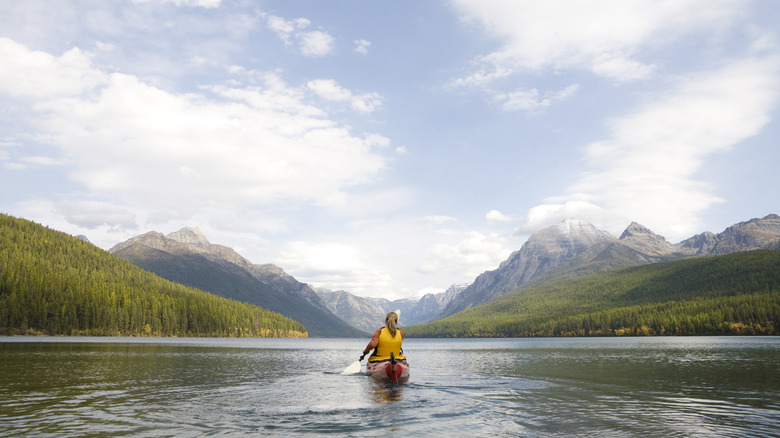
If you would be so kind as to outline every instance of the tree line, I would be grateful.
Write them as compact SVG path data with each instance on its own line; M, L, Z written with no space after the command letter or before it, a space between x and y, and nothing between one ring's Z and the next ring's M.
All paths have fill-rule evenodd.
M521 288L504 297L431 323L403 328L406 335L422 337L481 337L584 336L687 335L778 335L780 329L780 251L752 251L727 255L690 258L573 278L555 279Z
M253 305L234 301L168 281L128 263L85 241L26 220L0 214L0 335L33 335L188 336L306 337L307 333L303 325L279 314Z

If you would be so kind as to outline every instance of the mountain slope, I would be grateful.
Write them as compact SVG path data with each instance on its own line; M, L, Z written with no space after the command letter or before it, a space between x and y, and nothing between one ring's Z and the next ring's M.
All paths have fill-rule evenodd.
M281 315L256 306L233 301L165 280L128 263L79 238L49 229L29 221L0 214L0 334L97 335L214 336L306 336L303 325Z
M558 278L532 286L526 285L500 299L468 309L452 316L428 324L404 328L407 336L453 336L460 337L483 336L545 336L654 334L701 335L746 334L780 334L780 251L757 250L726 255L689 258L572 278Z
M320 291L319 294L331 311L345 321L358 328L370 333L384 325L384 320L387 312L374 301L368 298L358 297L351 294L345 291Z
M544 273L579 254L594 244L607 241L615 241L615 237L604 231L596 229L593 225L575 219L567 219L558 225L547 228L532 234L526 243L519 250L515 252L495 270L486 272L477 277L475 281L452 300L438 317L444 317L481 303L487 302L513 290L521 284Z
M567 220L556 226L550 227L533 234L520 250L514 253L494 271L485 272L446 308L439 318L451 315L459 311L494 299L532 280L535 284L557 276L572 277L640 265L663 262L683 257L722 254L761 249L771 249L780 246L780 216L771 214L759 219L754 219L736 224L719 233L702 233L674 245L645 227L635 222L631 223L618 239L588 224L574 220Z
M170 280L201 289L214 294L261 306L282 314L302 323L312 337L344 337L365 336L363 332L351 326L330 312L319 297L306 285L297 281L273 265L254 265L230 248L220 245L211 244L197 228L185 228L166 236L157 232L150 232L113 246L110 252L121 258Z

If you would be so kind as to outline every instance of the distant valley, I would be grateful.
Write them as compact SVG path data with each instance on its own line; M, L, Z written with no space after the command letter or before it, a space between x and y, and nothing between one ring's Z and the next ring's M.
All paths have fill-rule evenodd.
M316 289L317 293L322 297L326 305L333 313L354 326L367 331L372 331L382 326L387 313L393 311L400 310L402 318L399 322L404 325L420 324L434 320L449 303L468 285L452 285L445 293L433 294L429 293L417 299L413 298L394 300L358 297L345 291L331 291L324 289Z

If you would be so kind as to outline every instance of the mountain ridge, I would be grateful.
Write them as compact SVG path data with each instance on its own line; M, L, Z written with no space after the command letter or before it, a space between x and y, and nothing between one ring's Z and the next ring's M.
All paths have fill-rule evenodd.
M684 257L728 254L736 252L760 249L769 249L780 245L780 215L770 214L761 218L755 218L732 225L720 233L703 232L674 245L638 222L631 222L618 239L584 221L569 219L533 233L518 251L513 252L496 270L483 272L436 317L440 319L470 307L490 301L512 291L528 281L547 278L554 275L571 275L598 272L638 265L662 262Z
M156 273L162 277L226 297L254 304L278 312L303 324L312 337L343 337L362 336L364 333L340 319L327 308L322 300L309 286L294 279L280 268L270 264L255 265L231 248L221 245L210 243L198 228L186 227L167 235L153 231L131 238L112 247L109 252L138 266Z
M431 294L416 299L388 300L357 297L346 291L334 291L317 290L296 280L277 266L270 264L254 265L229 247L211 244L199 229L187 227L166 236L156 232L150 232L116 245L111 251L116 251L129 244L135 239L146 239L148 245L168 252L185 251L199 254L205 258L224 267L225 263L237 266L275 289L293 292L314 306L323 309L355 327L369 332L382 324L385 312L401 308L403 316L401 325L419 324L442 318L470 307L496 299L529 282L542 281L558 275L574 276L672 260L677 258L718 254L780 246L780 216L771 214L761 218L755 218L732 225L720 233L704 232L674 244L637 222L630 222L619 238L597 228L588 222L571 218L533 233L520 249L514 252L493 271L487 271L443 300L444 294Z

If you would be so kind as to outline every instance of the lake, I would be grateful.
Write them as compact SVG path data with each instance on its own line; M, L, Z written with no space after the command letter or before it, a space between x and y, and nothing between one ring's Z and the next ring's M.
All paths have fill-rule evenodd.
M350 436L669 436L780 436L780 337L695 337L507 339L406 339L403 347L412 367L410 381L404 385L381 384L362 374L347 376L338 374L358 358L369 339L249 339L0 337L0 436L297 436L323 435Z

